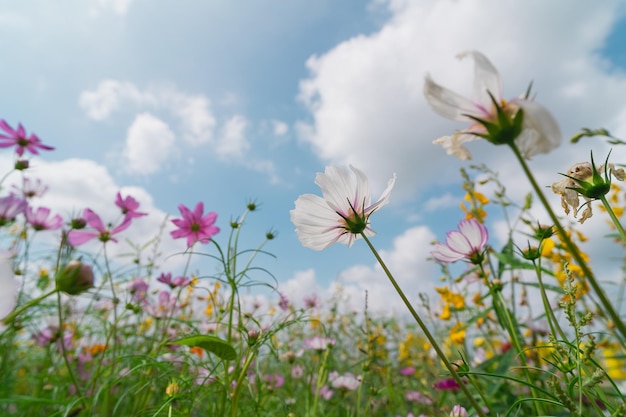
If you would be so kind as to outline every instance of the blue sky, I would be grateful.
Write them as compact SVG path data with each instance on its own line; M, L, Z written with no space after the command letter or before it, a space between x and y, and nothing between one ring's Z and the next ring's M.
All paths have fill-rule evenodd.
M471 92L471 63L456 61L455 54L472 48L487 54L503 75L506 97L518 96L532 79L538 100L552 110L567 138L582 127L606 127L616 135L626 137L626 54L622 48L626 36L625 7L617 1L594 3L578 0L485 1L321 0L264 1L66 0L62 5L41 0L24 0L0 5L0 48L4 51L0 79L2 117L15 126L19 121L57 149L34 161L32 175L50 183L51 190L44 201L64 216L88 207L114 219L113 197L118 190L135 195L152 214L127 233L129 238L141 242L152 236L165 215L178 216L178 203L192 207L201 200L207 209L218 212L219 242L225 244L229 220L240 213L250 198L262 206L245 227L243 244L253 248L271 227L280 235L267 249L278 257L263 263L295 299L310 291L325 292L339 278L351 296L361 299L364 288L379 296L382 307L390 289L363 243L316 252L300 247L288 215L298 194L319 192L312 180L329 163L356 165L370 177L376 199L393 172L399 176L391 204L373 217L375 241L410 294L424 291L436 284L437 268L425 261L432 239L441 239L461 219L459 168L469 164L458 161L430 142L461 127L434 114L421 95L424 74L461 92ZM609 149L598 140L579 145L568 145L531 161L540 180L547 186L573 163L586 159L590 149L604 156ZM521 198L529 189L507 150L472 142L474 158L499 171L509 193ZM498 245L499 217L491 216L492 243ZM164 242L165 254L181 249L177 242ZM614 149L613 160L623 160L623 150ZM10 164L9 154L0 156L3 168ZM603 234L586 223L588 234ZM174 262L163 269L181 267Z

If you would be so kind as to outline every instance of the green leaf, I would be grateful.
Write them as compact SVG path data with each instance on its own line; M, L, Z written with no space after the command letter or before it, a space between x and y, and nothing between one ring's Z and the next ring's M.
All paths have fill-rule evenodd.
M229 343L217 337L208 335L190 335L168 343L182 345L193 347L199 347L203 349L208 353L212 353L224 360L234 360L236 357L236 351Z

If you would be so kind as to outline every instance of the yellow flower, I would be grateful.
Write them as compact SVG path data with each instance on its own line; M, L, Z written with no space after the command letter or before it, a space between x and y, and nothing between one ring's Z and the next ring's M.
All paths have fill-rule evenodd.
M450 331L450 339L453 344L461 344L465 341L466 332L462 323L459 323L453 327Z
M442 311L439 315L439 318L446 321L450 319L451 315L450 316L450 311L449 304L447 303L445 303L443 307Z

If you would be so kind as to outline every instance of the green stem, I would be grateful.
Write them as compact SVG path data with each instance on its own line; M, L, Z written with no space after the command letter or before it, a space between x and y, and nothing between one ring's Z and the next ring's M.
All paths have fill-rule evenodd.
M13 311L12 313L8 315L1 321L4 325L8 325L12 323L18 316L26 310L36 305L46 298L52 295L58 291L56 288L36 298L29 301Z
M486 417L484 412L470 392L461 378L443 352L423 321L418 314L409 301L382 259L365 234L361 232L361 235L367 244L397 292L413 317L445 366L459 386L471 404L477 414L481 417Z
M604 195L599 198L607 212L621 237L623 242L626 243L626 233L621 223L615 214L605 196Z
M592 272L579 252L577 248L561 224L531 172L519 150L514 143L509 143L510 147L521 165L535 192L546 209L562 240L570 253L574 258L589 282L605 311L623 338L626 338L626 326L611 304L608 298ZM624 343L622 338L622 344Z

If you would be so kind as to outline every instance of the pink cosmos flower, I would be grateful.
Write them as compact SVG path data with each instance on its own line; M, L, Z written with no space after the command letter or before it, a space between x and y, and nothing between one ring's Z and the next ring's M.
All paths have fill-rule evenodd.
M21 186L14 185L11 187L20 194L26 199L37 197L41 197L48 191L49 187L43 183L41 179L37 179L33 181L31 178L25 177Z
M172 279L172 273L162 273L156 280L167 285L173 289L177 287L184 287L190 283L190 279L182 276L178 276Z
M172 222L179 228L171 232L171 236L176 239L179 238L187 237L187 242L188 248L192 247L194 243L199 242L205 244L209 242L213 236L221 230L218 227L214 226L217 216L216 212L211 212L203 216L204 205L200 201L196 206L192 213L185 205L179 205L179 209L183 219L173 219Z
M447 232L446 244L438 243L435 246L435 250L431 252L432 256L439 262L444 263L451 263L463 259L469 260L473 263L479 263L482 259L482 252L488 240L488 231L484 225L474 219L460 221L458 226L459 230Z
M126 216L123 220L122 223L111 230L107 228L99 216L90 209L86 208L83 213L83 216L88 226L96 230L70 230L67 237L68 243L73 246L77 246L85 243L95 238L97 238L104 243L110 240L117 243L117 239L112 236L123 231L129 227L131 222L131 217Z
M449 416L452 417L469 417L467 410L463 407L459 405L455 405L452 410Z
M35 231L50 230L55 230L61 228L63 223L63 220L61 216L57 214L51 217L50 216L50 209L45 207L40 207L35 211L32 207L28 207L26 211L26 219L28 223L32 226Z
M279 292L279 300L278 304L279 308L283 311L287 311L290 305L290 304L289 300L285 294Z
M335 339L322 337L318 336L314 336L313 338L305 339L304 344L305 349L310 350L323 351L330 347L334 346L336 342Z
M336 389L340 389L350 391L356 390L360 384L361 378L356 376L349 372L339 375L335 373L329 376L329 381L331 381L331 386Z
M43 145L37 135L33 134L27 137L26 132L22 125L18 124L17 131L10 126L9 126L5 120L0 120L0 127L6 134L0 134L0 148L7 148L12 146L16 146L16 153L21 157L25 151L27 151L34 155L38 154L38 149L47 150L52 150L55 148L45 145Z
M147 297L147 294L149 286L143 279L138 277L131 282L129 286L129 291L132 296L133 301L140 302L144 301Z
M372 236L376 233L369 227L369 218L377 210L388 202L391 191L395 183L395 174L388 183L387 187L378 201L372 205L367 176L357 168L350 166L354 176L345 168L336 166L327 166L324 173L316 174L315 182L321 189L324 198L310 194L301 195L295 202L295 209L290 211L290 217L296 228L296 232L300 241L304 246L314 250L322 250L337 242L352 245L357 238L361 237L362 232L365 236Z
M6 225L6 224L11 222L20 214L24 213L27 207L27 202L23 199L11 193L11 194L5 197L0 198L0 226Z
M124 215L133 218L141 217L147 215L147 213L139 212L137 211L139 207L139 202L131 196L127 196L123 199L119 191L116 196L115 204L119 207Z

